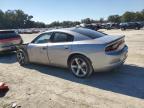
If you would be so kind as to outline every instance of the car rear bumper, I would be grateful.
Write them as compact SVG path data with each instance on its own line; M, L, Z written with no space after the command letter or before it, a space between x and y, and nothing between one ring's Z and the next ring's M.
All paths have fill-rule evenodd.
M104 72L112 70L117 68L123 65L126 59L125 57L125 60L121 61L117 63L112 64L108 66L106 66L102 68L96 69L98 68L94 69L94 72Z
M95 72L97 72L108 71L116 68L121 66L122 65L123 65L126 60L128 56L128 47L126 46L123 48L124 49L119 52L113 53L108 55L106 61L107 59L107 64L104 65L100 67L93 67Z

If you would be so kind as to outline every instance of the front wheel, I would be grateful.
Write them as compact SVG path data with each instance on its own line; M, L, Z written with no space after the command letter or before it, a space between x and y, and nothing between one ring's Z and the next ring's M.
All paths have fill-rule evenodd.
M124 27L122 27L121 30L126 30L126 28Z
M90 61L87 57L79 55L75 55L77 56L73 56L70 60L69 63L69 67L72 72L76 77L83 78L87 77L91 75L93 71L93 69L92 65Z
M136 27L136 30L140 30L140 27Z
M20 50L22 49L18 50L16 56L17 54L17 60L21 66L23 66L27 64L28 64L28 57L26 53L22 50Z

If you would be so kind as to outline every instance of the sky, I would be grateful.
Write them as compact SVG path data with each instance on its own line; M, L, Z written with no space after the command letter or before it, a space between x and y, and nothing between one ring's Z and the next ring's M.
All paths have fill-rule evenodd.
M118 14L121 15L126 11L142 11L140 10L144 9L144 0L0 0L0 9L4 11L9 10L21 9L22 10L26 13L33 16L34 17L33 19L34 21L38 21L46 23L50 23L54 21L62 21L66 20L71 21L79 21L82 19L87 18L91 18L95 20L98 19L103 18L107 19L106 18L110 15Z

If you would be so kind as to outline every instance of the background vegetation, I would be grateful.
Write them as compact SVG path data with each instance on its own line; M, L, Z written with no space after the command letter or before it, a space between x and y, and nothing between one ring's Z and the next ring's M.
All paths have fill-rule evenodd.
M0 29L10 29L27 28L38 28L55 27L59 27L57 26L66 27L70 27L78 25L81 23L91 24L92 23L103 23L110 22L114 23L129 22L133 22L138 21L136 22L140 21L138 22L144 21L144 8L142 11L134 12L126 12L122 15L121 16L119 15L112 15L107 18L107 20L105 20L102 18L101 18L98 20L91 19L89 18L83 19L80 21L66 21L60 22L56 21L51 23L52 24L46 24L42 22L37 22L32 20L33 16L31 15L26 14L24 11L20 10L8 10L4 12L5 11L0 10Z

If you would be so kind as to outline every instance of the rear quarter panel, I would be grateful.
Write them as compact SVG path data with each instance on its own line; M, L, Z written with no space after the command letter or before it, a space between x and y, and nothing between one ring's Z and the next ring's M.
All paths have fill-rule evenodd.
M93 67L98 67L98 68L102 66L106 61L105 60L105 54L104 49L105 51L105 45L101 44L97 44L86 42L81 42L83 43L79 42L74 42L72 46L72 53L70 54L74 54L76 53L81 54L89 58L92 63Z

